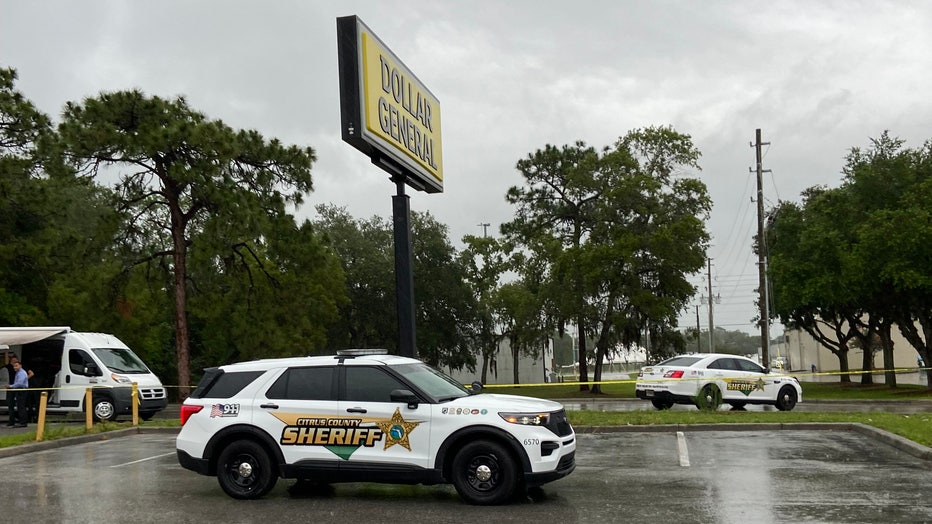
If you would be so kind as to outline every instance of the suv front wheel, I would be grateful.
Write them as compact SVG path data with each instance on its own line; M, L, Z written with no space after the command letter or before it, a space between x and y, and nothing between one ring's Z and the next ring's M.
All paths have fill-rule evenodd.
M457 491L467 503L479 505L494 505L509 502L517 490L519 483L517 463L502 445L492 441L478 440L465 445L455 456L452 466L452 480Z
M277 476L268 453L263 447L254 441L242 440L229 443L219 456L217 467L217 478L222 489L230 496L237 499L256 499L265 495L274 487L277 481Z

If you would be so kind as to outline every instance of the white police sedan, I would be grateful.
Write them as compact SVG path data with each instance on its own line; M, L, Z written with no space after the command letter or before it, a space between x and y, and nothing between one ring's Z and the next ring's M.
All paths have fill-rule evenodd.
M797 379L791 376L770 371L748 358L727 354L688 354L674 357L653 365L644 367L640 370L636 383L636 397L650 401L658 409L668 409L675 404L692 404L702 409L717 409L724 403L738 409L749 404L775 405L781 411L791 411L802 399L802 389Z

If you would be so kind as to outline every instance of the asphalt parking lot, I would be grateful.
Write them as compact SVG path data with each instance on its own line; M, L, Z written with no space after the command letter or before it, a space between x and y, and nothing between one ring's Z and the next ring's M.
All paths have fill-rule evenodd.
M925 502L932 473L930 462L867 433L844 425L827 428L737 428L731 432L712 428L621 428L592 432L579 428L576 472L531 493L529 497L508 506L489 508L464 505L451 486L397 486L354 483L307 490L289 489L294 481L282 481L266 498L256 501L236 501L223 494L215 479L185 471L176 463L173 430L139 434L130 432L78 442L59 443L31 453L24 448L0 458L0 489L5 495L7 514L22 515L22 522L112 523L215 522L400 521L459 522L480 521L509 522L661 522L694 523L839 522L932 522L932 508Z

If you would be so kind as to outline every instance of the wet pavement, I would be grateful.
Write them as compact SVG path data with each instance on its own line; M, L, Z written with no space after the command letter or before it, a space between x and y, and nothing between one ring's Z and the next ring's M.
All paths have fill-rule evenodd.
M401 486L355 483L299 491L291 489L293 481L281 481L266 498L254 501L236 501L223 494L216 480L180 468L174 453L174 433L145 433L0 458L0 489L4 493L6 514L22 516L13 521L53 523L122 523L383 522L576 522L774 523L797 522L867 523L932 522L932 510L926 495L932 475L930 463L860 432L839 426L833 430L800 429L728 431L713 430L611 431L578 433L577 470L568 477L549 484L513 504L500 507L479 507L463 504L451 486Z

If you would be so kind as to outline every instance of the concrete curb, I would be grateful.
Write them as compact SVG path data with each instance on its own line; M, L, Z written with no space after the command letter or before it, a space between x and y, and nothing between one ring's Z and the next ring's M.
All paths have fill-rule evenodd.
M584 434L635 432L644 432L653 433L687 431L764 431L797 430L845 431L853 431L868 436L893 447L910 455L928 461L932 461L932 449L912 441L906 438L875 427L860 423L840 423L785 423L689 424L647 425L605 426L574 426L575 433Z
M178 433L181 427L137 427L92 434L83 435L38 442L30 442L18 445L0 448L0 458L15 456L22 454L58 448L71 445L99 441L105 441L130 435L150 433Z

